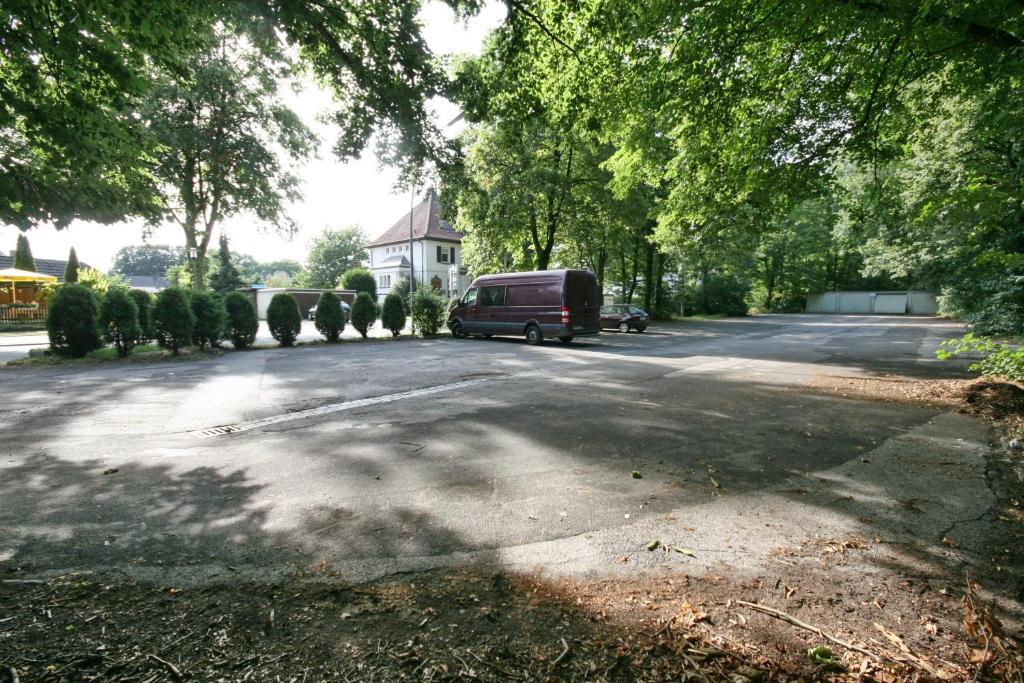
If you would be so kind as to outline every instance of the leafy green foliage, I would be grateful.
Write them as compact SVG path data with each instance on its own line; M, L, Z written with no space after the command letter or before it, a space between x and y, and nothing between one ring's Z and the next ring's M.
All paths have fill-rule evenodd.
M182 226L194 288L201 289L206 281L206 254L212 235L222 219L244 211L262 222L289 232L294 229L285 212L285 205L300 198L298 179L287 164L310 156L316 138L283 102L278 92L278 82L290 76L286 62L268 62L261 51L225 32L218 46L188 59L184 74L168 75L156 84L143 110L144 121L161 146L156 156L155 172L165 187L167 211L152 223L172 220Z
M366 293L375 301L377 296L376 280L372 274L368 269L359 267L349 269L344 272L339 283L341 288Z
M424 336L430 336L435 335L444 323L447 312L443 299L432 289L425 287L420 287L410 297L411 316L414 329Z
M136 305L139 329L138 342L145 343L155 339L155 333L153 328L152 315L152 297L148 292L138 289L131 289L129 293Z
M237 289L243 285L243 281L237 269L232 261L231 255L226 234L222 230L220 238L219 249L217 256L219 266L210 279L210 286L213 291L223 294Z
M345 272L360 265L367 258L366 241L361 230L356 226L340 229L325 228L321 234L314 238L300 282L304 287L329 289L335 287Z
M78 276L77 283L86 287L101 295L105 294L109 289L118 287L127 288L127 282L121 275L107 275L96 269L90 268L85 268L78 271Z
M398 294L390 293L385 298L381 311L381 324L387 329L396 337L400 334L406 323L406 315L404 302Z
M17 237L13 268L31 272L36 272L36 266L27 237L23 234L19 233Z
M74 283L78 281L79 273L79 263L75 249L71 247L65 269L63 279L65 283Z
M259 322L256 310L249 296L241 292L235 291L224 295L224 306L226 315L225 336L229 339L236 350L244 349L252 345L255 341L259 326Z
M189 298L191 310L195 320L193 331L192 342L201 349L205 349L207 345L217 346L223 338L225 325L225 313L221 297L216 294L201 291L192 293Z
M272 336L282 346L292 346L301 330L302 318L295 296L281 292L273 296L267 310L267 323Z
M365 339L370 328L374 323L378 314L378 310L377 305L369 293L361 290L356 296L351 309L350 316L350 321L352 325L360 334Z
M96 294L90 289L82 285L73 283L59 286L49 301L46 323L51 348L58 353L74 357L82 357L102 346L100 318L100 305Z
M161 291L156 296L152 310L153 326L156 340L160 346L169 349L177 356L181 349L192 343L196 321L190 305L189 295L187 291L180 288L173 287Z
M978 361L971 364L968 369L981 373L984 377L995 377L1017 382L1024 382L1024 348L999 342L989 337L969 333L958 339L948 340L941 343L941 348L936 352L936 356L944 361L960 355L969 354L973 355L978 354L982 356Z
M103 329L105 339L115 345L119 357L126 357L130 352L132 348L139 340L141 333L139 322L139 311L134 299L128 290L122 287L111 287L102 297L100 312L100 324Z
M322 293L318 301L315 316L315 327L329 342L337 342L345 326L345 322L340 300L334 292L329 290Z
M110 273L124 275L165 276L168 269L184 262L184 252L182 248L165 245L152 245L144 244L121 247L116 253Z
M389 291L389 295L392 294L396 295L401 299L406 315L410 314L409 301L410 292L409 287L409 279L404 277L398 277L392 285Z

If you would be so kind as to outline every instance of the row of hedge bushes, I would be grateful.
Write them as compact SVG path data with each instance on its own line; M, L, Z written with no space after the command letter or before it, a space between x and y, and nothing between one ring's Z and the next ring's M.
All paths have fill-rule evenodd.
M144 291L114 285L102 294L80 284L68 283L57 288L50 302L46 323L51 347L57 353L72 357L82 357L108 343L113 344L119 356L126 357L136 345L153 341L177 355L185 346L218 347L227 339L238 350L254 344L258 328L257 313L249 297L241 292L231 292L224 296L204 291L196 292L180 288L167 288L153 297ZM366 292L359 292L351 308L351 323L364 339L379 317L384 328L397 337L405 325L407 317L401 296L389 294L380 308ZM302 317L296 300L291 294L279 293L272 298L267 315L268 326L274 339L283 346L293 346L301 330ZM435 335L444 323L446 308L442 299L431 290L419 290L410 298L410 306L414 327L423 335ZM315 328L330 342L337 342L345 326L340 299L328 290L321 295L315 316Z
M81 357L102 347L105 342L113 344L120 357L128 356L134 346L153 341L177 355L181 349L191 345L204 349L209 346L219 346L222 341L230 340L235 348L245 348L255 341L258 325L256 312L249 298L241 292L232 292L223 297L209 292L192 292L178 288L165 289L154 297L144 291L114 285L101 294L81 284L69 283L57 288L50 301L46 322L51 348L62 355Z

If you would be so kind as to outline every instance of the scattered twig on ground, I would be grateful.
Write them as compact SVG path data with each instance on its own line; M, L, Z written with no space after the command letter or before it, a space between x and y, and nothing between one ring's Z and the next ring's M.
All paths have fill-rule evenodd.
M935 678L944 679L948 679L948 673L939 671L926 660L914 654L899 636L887 630L881 624L873 623L874 627L878 630L892 643L909 659L920 668L924 670L930 675Z
M176 679L181 679L181 674L176 666L170 662L154 654L148 654L148 658L160 663L168 669Z
M484 659L471 650L467 649L467 652L474 658L486 666L509 678L516 680L521 680L521 677L498 666Z
M816 634L834 644L849 650L854 651L869 657L876 661L882 659L879 655L864 648L842 640L826 632L820 628L801 621L784 612L760 604L737 600L736 603L789 623L793 625Z
M554 667L558 666L561 662L565 660L568 656L570 654L571 648L564 637L560 639L563 646L562 652L552 661L551 666Z

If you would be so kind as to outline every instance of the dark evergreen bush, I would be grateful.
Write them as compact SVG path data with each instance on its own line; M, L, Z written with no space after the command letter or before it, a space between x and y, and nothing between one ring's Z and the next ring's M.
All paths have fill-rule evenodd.
M384 300L381 312L381 323L387 329L396 337L400 334L406 323L406 315L404 303L401 297L395 293L389 293Z
M46 325L51 347L58 353L74 357L81 357L102 346L99 302L95 294L90 289L78 284L66 284L58 287L49 302Z
M155 335L152 324L152 298L150 294L144 290L132 289L129 293L136 305L138 314L137 318L139 327L139 343L145 343L155 339Z
M224 299L224 305L226 317L225 336L231 341L234 348L240 350L251 346L255 341L259 325L257 313L250 297L241 292L235 291L227 294Z
M355 267L344 272L341 279L341 285L343 289L353 290L357 292L366 292L374 302L377 296L376 283L376 279L368 269L360 267Z
M152 312L155 337L160 346L171 350L176 356L180 349L189 345L192 341L195 325L195 318L191 309L188 292L180 288L169 288L160 292L156 297Z
M367 338L367 332L373 324L376 319L378 311L377 306L372 297L367 292L360 292L356 297L352 306L351 313L351 322L354 328L360 333L363 338Z
M207 345L212 346L217 346L223 337L225 322L225 315L222 301L219 296L208 292L193 292L190 298L191 309L195 319L195 326L193 332L193 343L198 345L200 349L205 349Z
M272 336L283 346L292 346L301 330L302 319L295 296L282 292L274 295L269 305L267 313L267 322Z
M138 341L140 334L140 330L138 318L138 308L129 291L122 287L112 287L103 295L100 312L100 320L106 340L113 343L120 357L126 357Z
M415 330L424 336L435 335L444 323L446 312L444 301L435 291L427 287L422 287L414 291L410 298L410 305L412 312L412 320Z
M64 283L74 283L78 281L79 267L79 262L74 247L71 247L65 269L64 274Z
M332 291L325 291L321 295L317 305L315 316L315 327L329 342L337 342L345 324L340 299Z

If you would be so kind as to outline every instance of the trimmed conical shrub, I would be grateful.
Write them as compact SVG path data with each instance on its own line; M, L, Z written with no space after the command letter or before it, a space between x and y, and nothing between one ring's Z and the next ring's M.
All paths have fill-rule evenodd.
M292 346L301 330L301 316L295 296L282 292L274 295L267 310L267 321L271 334L278 343L283 346Z
M90 289L78 284L69 284L58 287L49 303L46 324L51 347L58 353L74 357L82 357L102 346L100 322L100 306L97 297Z
M365 339L368 331L375 321L377 316L377 306L369 294L365 292L360 292L356 297L352 306L351 313L351 324L360 334Z
M187 347L192 341L195 325L195 318L192 312L188 294L185 290L178 288L169 288L160 292L156 297L152 312L155 337L159 345L170 350L177 356L181 348Z
M387 329L396 337L400 334L406 323L406 315L404 302L401 296L396 293L389 293L384 300L381 312L381 323Z
M148 292L138 289L131 289L129 293L136 305L138 316L137 316L139 327L139 343L145 343L154 339L155 335L152 324L152 297Z
M241 292L235 291L227 294L224 299L224 305L226 317L225 335L231 342L234 348L238 350L244 349L252 345L255 341L258 330L259 323L256 310L249 296Z
M193 334L193 341L200 349L204 349L208 346L217 346L223 337L225 321L224 308L219 296L205 291L191 293L190 301L191 309L195 319L195 324Z
M140 333L138 318L138 308L134 299L127 290L122 287L111 287L103 296L100 312L100 319L104 332L104 337L114 345L120 357L126 357L139 339Z
M317 305L315 316L315 327L329 342L337 342L344 327L345 323L340 300L333 291L325 291L321 295Z
M79 263L75 249L71 247L63 276L65 283L74 283L78 282Z

